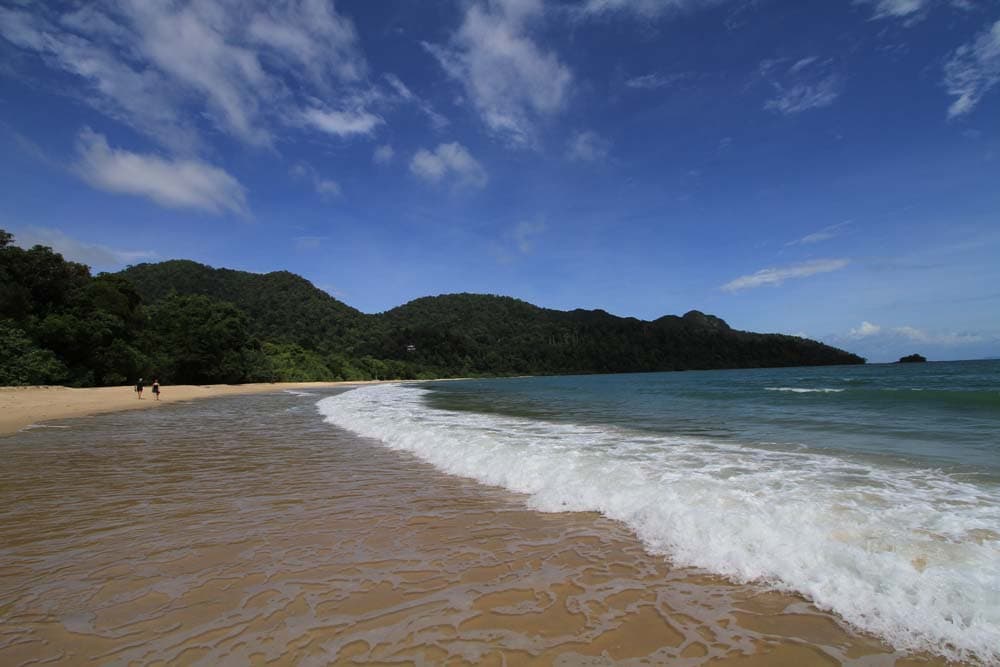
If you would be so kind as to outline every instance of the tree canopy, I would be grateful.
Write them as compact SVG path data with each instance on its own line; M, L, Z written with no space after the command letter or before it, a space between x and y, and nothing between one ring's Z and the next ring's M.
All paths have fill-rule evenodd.
M614 316L601 310L555 311L509 297L477 294L452 294L418 299L381 314L367 315L333 298L301 277L285 271L261 274L213 268L183 259L135 266L116 274L91 275L88 266L68 261L48 247L19 248L8 232L0 229L0 385L60 383L76 386L127 384L140 376L168 383L232 383L254 381L334 380L621 372L864 363L858 356L803 338L735 331L719 318L693 310L682 317L666 316L651 322Z

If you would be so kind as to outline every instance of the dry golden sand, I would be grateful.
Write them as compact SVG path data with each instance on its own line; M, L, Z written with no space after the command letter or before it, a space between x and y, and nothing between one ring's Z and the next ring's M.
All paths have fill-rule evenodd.
M204 402L136 414L114 414L21 432L0 442L0 664L227 665L559 665L796 666L845 664L884 667L942 663L925 655L905 657L875 639L855 633L802 598L729 582L693 569L678 568L647 552L625 526L591 513L545 514L529 510L522 496L441 474L417 460L321 423L314 410L315 398L288 395Z
M263 383L232 385L191 385L163 386L160 401L155 401L151 389L147 384L141 401L132 387L71 388L58 386L0 387L0 435L7 435L28 426L52 420L86 416L125 410L154 408L176 402L215 397L273 392L289 389L311 389L368 384L375 381L363 382L325 382Z

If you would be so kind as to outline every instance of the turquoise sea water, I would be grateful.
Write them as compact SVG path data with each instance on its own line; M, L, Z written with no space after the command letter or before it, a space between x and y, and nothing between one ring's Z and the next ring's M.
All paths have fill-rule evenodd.
M597 511L629 525L650 551L683 565L700 567L739 581L756 581L801 594L860 628L881 635L898 648L930 651L958 659L1000 662L1000 361L509 379L365 387L317 402L325 421L413 453L446 472L526 494L530 505L542 511Z
M933 363L580 376L475 381L429 385L428 403L433 407L532 418L547 421L609 424L676 436L706 437L745 445L825 451L849 457L870 456L920 466L944 468L997 478L1000 473L1000 360Z

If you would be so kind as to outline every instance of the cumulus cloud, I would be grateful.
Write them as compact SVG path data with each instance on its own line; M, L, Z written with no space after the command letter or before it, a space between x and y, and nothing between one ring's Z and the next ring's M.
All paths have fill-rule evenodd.
M863 321L859 327L851 329L848 335L851 338L864 338L878 334L882 330L881 326L873 324L867 321Z
M280 124L300 117L299 109L314 107L309 100L324 99L331 108L339 108L371 90L366 80L367 67L352 22L335 11L333 4L324 0L284 0L280 2L221 0L200 0L182 3L96 0L59 12L49 3L33 3L29 10L0 8L0 36L20 49L38 56L48 67L74 75L79 85L63 86L95 108L149 136L176 153L192 153L200 148L198 125L206 117L221 131L251 145L270 145Z
M526 147L535 143L536 122L561 110L569 94L572 78L570 70L554 53L544 50L530 37L530 25L544 16L542 4L536 0L506 0L488 5L481 3L470 5L461 25L447 45L423 44L448 75L461 84L467 96L488 128L514 145Z
M383 122L381 118L364 110L340 111L329 111L313 108L305 111L301 114L301 118L306 124L329 134L341 137L347 137L353 135L366 135L372 133L376 127Z
M944 65L944 83L949 95L956 98L948 109L948 117L957 117L971 112L982 98L986 94L1000 82L1000 19L990 27L979 34L969 43L961 46L953 52Z
M843 77L837 72L831 59L822 60L814 56L800 59L790 64L783 60L764 60L759 67L760 77L772 88L773 94L764 104L764 108L786 115L796 114L808 110L829 106L840 96L844 84Z
M156 155L140 154L110 147L105 137L86 128L78 135L76 173L93 187L112 192L145 197L167 207L199 209L215 213L228 211L241 215L248 215L245 190L239 181L223 170L200 161L191 159L167 159Z
M417 176L426 181L433 183L439 183L446 179L452 179L456 184L477 187L484 187L488 179L484 169L461 144L454 142L446 144L439 144L435 150L420 149L414 156L410 164L410 171Z
M391 145L379 145L374 151L373 156L373 161L377 164L385 165L391 163L395 155L395 151Z
M602 160L606 157L610 149L610 143L595 132L590 130L579 132L570 139L567 149L567 157L573 160L590 162Z
M98 268L115 268L138 261L157 257L155 252L143 250L126 250L112 248L104 245L86 242L70 237L60 230L42 227L29 226L17 231L16 238L19 246L25 247L40 245L51 247L68 259Z
M773 286L781 285L785 280L806 277L821 273L836 271L846 267L849 263L849 259L818 259L784 267L766 268L751 274L739 277L723 285L720 289L730 292L736 292L768 285Z

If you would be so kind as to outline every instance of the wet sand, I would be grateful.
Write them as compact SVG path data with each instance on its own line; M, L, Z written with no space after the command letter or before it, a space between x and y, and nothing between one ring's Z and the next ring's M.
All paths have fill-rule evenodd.
M150 385L146 385L141 401L132 387L71 388L59 386L0 387L0 437L46 421L126 410L153 408L170 403L223 396L275 392L287 389L312 389L369 384L376 381L343 382L260 383L236 385L163 385L160 400L154 400Z
M738 585L647 553L625 526L590 513L545 514L529 510L519 495L444 475L417 460L322 423L315 411L315 392L205 401L155 410L63 421L55 428L31 429L0 441L0 658L0 664L324 665L328 664L457 665L872 665L943 664L928 656L903 656L873 638L857 634L801 598L750 585Z

